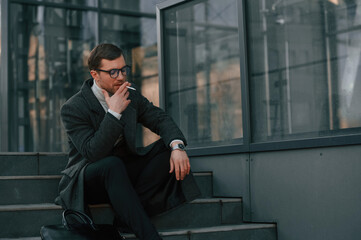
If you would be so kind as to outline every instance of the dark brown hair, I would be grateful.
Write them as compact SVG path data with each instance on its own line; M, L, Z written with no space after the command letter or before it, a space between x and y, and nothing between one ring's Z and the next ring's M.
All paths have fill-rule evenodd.
M99 68L101 63L101 59L113 60L118 58L123 55L123 53L121 49L114 45L112 44L105 43L97 45L93 50L92 50L88 59L88 66L89 70L94 70Z

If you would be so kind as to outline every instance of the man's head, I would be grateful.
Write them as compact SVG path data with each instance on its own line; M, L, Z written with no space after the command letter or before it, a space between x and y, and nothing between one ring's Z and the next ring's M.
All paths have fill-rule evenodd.
M115 46L111 44L100 44L93 49L90 54L88 61L88 66L91 74L93 78L96 82L99 87L113 94L119 89L120 85L126 81L126 77L129 71L129 68L126 64L123 55L122 50Z
M92 50L88 59L88 66L90 71L93 70L99 69L101 66L101 60L104 59L109 60L113 60L123 56L123 53L121 49L120 49L116 46L112 44L103 43L98 45Z

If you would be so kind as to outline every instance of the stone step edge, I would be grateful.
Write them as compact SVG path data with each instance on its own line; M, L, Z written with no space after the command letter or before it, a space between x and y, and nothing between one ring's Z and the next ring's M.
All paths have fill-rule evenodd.
M198 228L176 229L175 230L159 231L161 237L170 236L198 234L202 233L223 232L242 230L247 230L264 229L275 228L278 226L274 223L245 223L247 224L227 225L218 226L210 227ZM35 240L39 240L42 238L38 237L26 237L24 238L0 238L0 240ZM135 234L122 234L124 237L129 238L135 238Z
M61 175L28 175L24 176L0 176L0 180L42 180L55 179L59 179L63 176ZM194 175L193 176L197 177L206 176L212 176L212 172L196 172L192 174Z
M249 230L262 229L275 228L278 226L274 223L244 223L246 224L226 225L216 226L210 227L192 228L180 229L176 229L163 231L159 231L160 236L172 236L187 235L205 233L220 232L224 232L242 230ZM135 238L135 234L122 234L124 237L129 238Z
M38 204L31 204L9 205L0 205L0 212L21 211L28 211L49 210L60 210L63 208L62 207L53 203L42 203ZM190 202L190 204L196 204L215 203L237 203L237 202L241 203L243 199L239 198L199 198L201 199L196 199ZM108 204L98 204L96 205L89 205L91 209L92 208L105 208L112 207Z
M0 156L67 156L68 154L69 153L61 152L2 152L1 151Z

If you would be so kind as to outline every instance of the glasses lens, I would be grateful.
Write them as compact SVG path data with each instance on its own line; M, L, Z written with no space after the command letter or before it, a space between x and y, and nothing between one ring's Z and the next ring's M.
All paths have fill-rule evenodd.
M126 76L130 74L130 66L126 66L124 67L121 69L120 69L124 77L125 76Z
M119 70L121 69L111 69L113 70L109 70L111 71L109 72L111 77L113 78L117 78L119 74Z

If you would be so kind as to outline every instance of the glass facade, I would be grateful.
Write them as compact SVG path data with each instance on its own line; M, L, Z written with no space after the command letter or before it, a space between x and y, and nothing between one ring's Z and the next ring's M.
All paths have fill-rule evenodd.
M173 117L184 132L191 146L224 145L228 144L241 143L243 137L240 69L237 0L228 0L222 1L210 0L201 2L196 1L169 8L164 11L164 46L163 50L164 58L164 75L166 92L165 101L165 108Z
M359 1L320 0L316 1L269 1L263 0L255 1L247 0L247 13L250 88L251 104L251 122L252 142L265 142L292 139L312 138L361 132L361 95L360 60L361 46L360 42L361 6Z
M9 46L11 54L9 81L9 104L11 108L10 115L11 146L18 146L14 151L60 151L67 146L67 140L61 125L59 111L61 105L80 88L83 80L89 78L86 63L86 59L90 51L95 45L96 31L92 22L96 17L95 12L90 12L39 6L11 4L10 29L10 42Z
M3 26L0 31L0 58L6 63L0 62L1 134L1 151L61 152L67 149L67 139L60 120L59 111L62 104L79 89L85 79L90 77L86 62L90 51L97 44L103 42L113 43L124 49L127 63L133 67L130 79L147 98L159 106L159 94L164 99L165 107L184 132L192 148L220 146L236 146L263 143L274 143L275 149L278 142L328 138L361 134L361 62L361 2L354 0L343 1L339 0L214 0L196 1L132 0L42 0L21 1L2 0L9 9L9 13L0 24L8 26L5 39ZM159 93L157 31L161 31L162 88ZM146 128L137 134L145 146L159 138ZM157 3L161 3L161 24L158 30L155 12ZM245 39L246 51L242 45Z
M66 0L41 0L29 2L14 2L8 0L10 11L8 24L9 28L9 72L7 82L7 89L0 90L8 96L8 113L2 108L2 114L7 115L8 123L8 141L7 148L1 151L62 152L67 150L67 138L60 120L60 107L67 99L79 90L84 80L88 79L90 75L87 66L87 59L92 47L101 42L111 42L124 49L127 63L132 65L132 72L131 81L136 84L142 93L156 105L159 104L156 27L155 10L155 4L162 1L154 1L146 4L147 10L139 8L145 4L138 1L121 1L115 0L109 1L87 0L80 1ZM145 146L159 138L146 129L137 134ZM125 5L131 7L132 14L122 11L116 11L116 7ZM103 5L113 6L110 14L97 7Z

